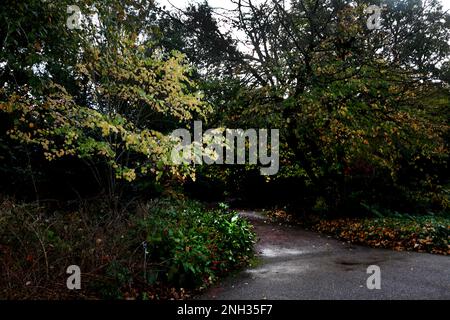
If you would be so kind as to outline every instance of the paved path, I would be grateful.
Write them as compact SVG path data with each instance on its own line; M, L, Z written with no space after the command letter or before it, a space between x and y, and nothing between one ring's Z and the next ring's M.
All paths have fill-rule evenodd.
M242 212L241 214L253 223L259 239L256 249L261 259L261 263L225 280L222 284L207 291L200 299L256 299L409 299L450 299L450 257L423 253L401 252L352 245L295 227L268 223L262 215L256 212ZM378 265L381 269L381 290L368 290L366 283L368 277L367 270L368 265Z

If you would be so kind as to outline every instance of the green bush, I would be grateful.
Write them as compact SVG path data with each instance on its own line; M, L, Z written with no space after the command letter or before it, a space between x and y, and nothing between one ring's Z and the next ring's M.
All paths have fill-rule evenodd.
M222 205L216 210L204 210L198 203L181 201L176 203L166 200L158 202L158 205L150 204L146 209L147 215L137 218L138 232L146 235L147 250L151 261L158 262L156 276L178 286L187 287L201 286L209 283L219 276L240 266L248 261L252 254L252 248L254 241L254 235L248 222L238 217L237 213L228 211L226 205ZM155 278L155 271L150 274Z

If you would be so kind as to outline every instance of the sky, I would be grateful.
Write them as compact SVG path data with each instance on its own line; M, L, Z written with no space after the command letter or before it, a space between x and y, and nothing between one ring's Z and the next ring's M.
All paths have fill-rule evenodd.
M184 9L188 3L201 3L205 0L156 0L156 2L162 5L165 5L167 9L173 8L174 7L180 9ZM212 8L219 9L221 8L226 9L233 9L237 6L230 1L232 0L207 0L209 4ZM450 0L440 0L443 6L444 10L450 10ZM236 31L232 33L239 39L242 40L244 36L242 32L236 32ZM219 24L220 29L223 31L227 31L229 27L223 24ZM246 48L241 41L239 47L244 51L251 50L250 48ZM265 0L251 0L255 4L256 4ZM220 12L220 10L217 11Z
M205 0L158 0L156 1L168 7L166 8L170 8L171 4L180 9L185 7L187 3L191 3L202 2ZM230 0L208 0L208 2L212 7L216 7L229 9L234 7ZM444 9L449 10L450 10L450 0L440 0L443 5ZM253 2L256 3L259 1L257 0Z
M195 3L202 2L205 0L157 0L157 2L167 6L167 8L171 8L171 4L180 9L186 7L187 2L188 3ZM228 9L233 8L234 5L228 0L208 0L208 4L209 3L211 7L220 7ZM449 1L450 3L450 0L446 0Z

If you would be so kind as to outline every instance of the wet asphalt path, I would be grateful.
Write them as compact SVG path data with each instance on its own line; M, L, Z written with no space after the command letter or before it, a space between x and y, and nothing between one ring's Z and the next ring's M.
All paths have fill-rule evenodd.
M423 253L401 252L352 245L296 227L268 223L262 214L247 211L240 213L252 222L259 240L255 247L260 259L259 264L225 280L219 285L208 290L200 299L240 300L245 299L255 300L264 299L353 299L450 299L450 257ZM368 290L366 283L368 276L367 267L371 265L378 265L381 270L381 289Z

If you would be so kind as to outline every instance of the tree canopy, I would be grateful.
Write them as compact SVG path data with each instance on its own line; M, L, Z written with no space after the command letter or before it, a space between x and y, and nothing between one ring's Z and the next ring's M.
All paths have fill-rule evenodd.
M166 8L152 1L136 0L78 1L75 8L70 1L49 1L32 0L23 2L4 1L0 15L2 48L0 63L2 131L0 139L4 152L1 171L4 176L21 172L25 181L30 174L37 189L41 164L51 169L49 162L75 161L80 168L88 168L101 190L113 196L123 187L138 188L161 185L167 190L169 181L184 181L195 174L211 182L219 180L232 192L241 192L243 187L259 189L294 181L298 192L293 197L327 209L347 208L378 204L397 207L401 198L402 206L420 208L448 208L448 135L450 16L437 0L394 0L383 2L334 0L269 0L265 1L231 0L234 10L221 10L210 7L207 2L194 3L183 9ZM196 120L205 120L209 127L248 128L276 128L281 130L280 175L253 180L255 166L216 167L172 166L168 158L172 144L168 134L176 128L189 127ZM367 7L374 4L382 7L380 29L367 28ZM78 27L71 28L78 20L76 8L83 14Z

